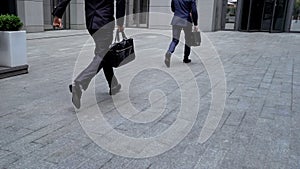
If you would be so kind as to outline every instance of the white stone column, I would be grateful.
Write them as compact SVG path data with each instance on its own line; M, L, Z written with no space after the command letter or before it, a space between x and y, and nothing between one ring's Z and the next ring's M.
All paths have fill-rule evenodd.
M52 23L52 14L51 14L53 10L52 6L51 5L50 0L43 0L43 8L44 18L43 16L44 20L44 29L47 30L51 29L53 28Z
M86 29L85 22L85 13L84 4L84 0L72 0L70 3L70 25L71 29Z
M155 28L166 29L170 29L171 27L170 23L171 23L172 16L173 14L171 10L171 0L150 0L149 11L149 28Z
M24 24L23 29L27 31L28 32L37 32L44 31L44 26L43 7L43 0L17 0L17 11L18 15L23 23Z
M198 5L197 3L198 8L199 22L199 27L201 31L213 31L215 30L216 18L216 10L217 0L198 0Z

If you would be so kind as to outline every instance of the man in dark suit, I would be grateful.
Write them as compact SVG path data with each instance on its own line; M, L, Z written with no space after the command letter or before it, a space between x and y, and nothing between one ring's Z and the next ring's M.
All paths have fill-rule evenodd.
M184 56L183 63L188 63L192 61L189 59L190 51L190 47L189 43L191 35L193 25L194 23L194 31L198 31L198 15L197 11L196 0L172 0L171 3L171 9L174 13L174 15L171 23L173 36L172 41L166 54L165 55L165 63L167 67L170 67L170 62L171 56L179 42L181 31L182 30L184 31L185 35L185 43Z
M96 46L95 49L95 55L93 59L86 69L85 69L77 76L72 85L69 86L69 88L72 93L72 101L76 108L80 108L80 103L82 91L87 89L90 82L95 75L103 68L104 73L110 89L109 92L110 95L116 94L120 90L121 86L118 82L114 75L113 69L108 59L104 57L108 50L111 43L113 39L113 31L115 26L114 9L114 0L85 0L85 8L86 26L90 34L93 38ZM58 4L53 13L54 17L53 26L62 28L62 22L61 18L65 11L67 6L71 0L58 0ZM125 0L116 0L116 14L118 29L121 32L125 30L123 26L124 22L125 8Z

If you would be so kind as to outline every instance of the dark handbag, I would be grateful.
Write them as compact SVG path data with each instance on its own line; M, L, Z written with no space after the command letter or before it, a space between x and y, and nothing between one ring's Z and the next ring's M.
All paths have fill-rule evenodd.
M131 38L128 39L125 34L124 32L120 32L117 30L115 39L114 43L110 46L109 50L105 57L109 60L112 66L116 68L126 64L134 60L135 58L134 46L133 39ZM119 33L121 33L123 38L120 42L120 38Z
M199 31L195 31L197 32L191 32L191 41L190 46L200 46L201 42L201 35Z

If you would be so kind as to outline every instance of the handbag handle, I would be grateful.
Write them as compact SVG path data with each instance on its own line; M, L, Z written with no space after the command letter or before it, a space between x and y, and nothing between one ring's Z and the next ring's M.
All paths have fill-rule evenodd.
M122 38L126 40L127 39L128 39L123 30L122 32L121 32L118 30L116 31L115 42L120 42L120 36L119 35L120 33L122 34Z

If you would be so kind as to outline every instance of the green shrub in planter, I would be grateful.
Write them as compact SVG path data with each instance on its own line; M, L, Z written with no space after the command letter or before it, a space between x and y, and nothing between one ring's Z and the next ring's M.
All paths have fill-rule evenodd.
M23 24L18 16L6 14L7 15L0 15L0 31L18 31L22 28Z

